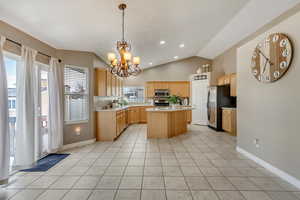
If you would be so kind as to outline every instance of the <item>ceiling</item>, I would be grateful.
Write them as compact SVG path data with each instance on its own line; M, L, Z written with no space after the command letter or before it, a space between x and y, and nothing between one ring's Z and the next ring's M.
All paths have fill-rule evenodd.
M141 67L145 68L173 61L175 56L181 59L196 55L217 33L221 31L240 10L246 5L249 0L154 0L150 1L142 0L129 0L124 2L128 4L125 21L126 25L125 32L125 38L132 43L133 53L141 57L142 62ZM0 0L0 19L43 41L56 48L61 49L88 51L94 52L105 60L108 52L114 51L115 44L121 37L121 13L118 9L118 4L122 1L110 0L28 0L24 1L20 0ZM162 40L167 42L163 45L159 45ZM178 46L184 42L184 49Z
M274 19L295 6L300 3L300 0L283 0L285 1L277 0L252 0L244 6L230 21L224 28L220 31L204 46L203 45L197 55L203 57L212 59L219 55L228 49L249 36L250 36L265 25L269 23ZM269 6L272 5L271 9L265 9L271 7Z

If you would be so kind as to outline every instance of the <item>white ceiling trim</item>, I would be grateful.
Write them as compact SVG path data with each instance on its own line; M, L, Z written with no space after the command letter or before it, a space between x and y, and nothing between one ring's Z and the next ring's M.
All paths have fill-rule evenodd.
M239 42L257 31L257 30L273 20L274 19L293 7L300 2L300 0L252 0L244 6L238 13L207 45L198 52L197 56L213 59L225 51Z

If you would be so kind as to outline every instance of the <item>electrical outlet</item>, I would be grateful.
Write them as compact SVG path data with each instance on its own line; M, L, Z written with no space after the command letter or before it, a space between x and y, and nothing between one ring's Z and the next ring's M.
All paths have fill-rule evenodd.
M253 142L256 148L259 148L260 146L260 142L258 138L255 138Z

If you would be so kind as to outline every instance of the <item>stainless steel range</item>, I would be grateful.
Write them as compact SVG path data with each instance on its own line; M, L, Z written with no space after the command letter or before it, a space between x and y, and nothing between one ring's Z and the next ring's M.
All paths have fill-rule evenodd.
M168 102L169 94L169 90L167 89L156 89L155 92L154 101L154 105L157 106L169 106L169 100Z

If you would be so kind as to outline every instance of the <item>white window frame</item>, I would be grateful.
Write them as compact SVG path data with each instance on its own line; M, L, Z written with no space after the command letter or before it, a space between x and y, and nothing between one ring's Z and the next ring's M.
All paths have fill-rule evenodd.
M84 70L87 72L87 80L86 89L87 93L75 93L87 97L87 111L88 109L87 119L85 120L72 120L66 121L65 117L65 113L64 114L64 122L66 125L77 124L88 123L90 118L90 108L89 110L90 104L90 97L89 99L90 92L89 87L90 89L89 82L90 81L89 74L89 69L85 67L81 67L72 65L65 65L64 67L64 71L66 67L67 67ZM65 96L68 95L73 94L71 93L66 93L65 90L65 81L63 85L64 95L64 106L65 108ZM65 110L64 108L64 112L65 112Z

